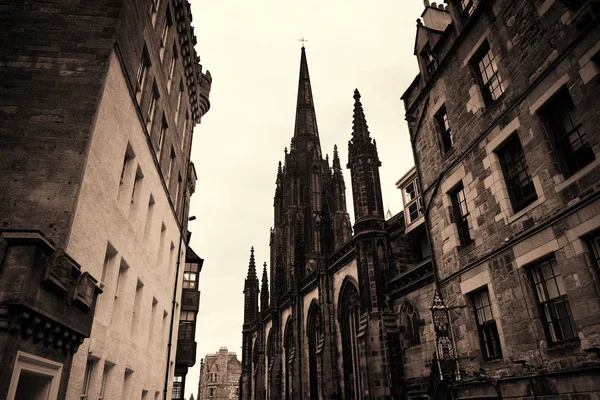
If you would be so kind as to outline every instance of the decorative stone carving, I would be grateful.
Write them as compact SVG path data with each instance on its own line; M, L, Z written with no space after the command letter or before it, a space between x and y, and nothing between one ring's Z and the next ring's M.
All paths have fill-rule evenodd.
M71 261L67 257L63 249L56 249L47 260L46 267L44 272L43 281L51 284L57 289L66 293L68 290L68 283L71 279L72 275L73 265Z
M80 305L87 310L91 309L94 299L95 292L97 289L96 284L94 280L88 272L83 272L79 277L73 295L73 299L76 304Z

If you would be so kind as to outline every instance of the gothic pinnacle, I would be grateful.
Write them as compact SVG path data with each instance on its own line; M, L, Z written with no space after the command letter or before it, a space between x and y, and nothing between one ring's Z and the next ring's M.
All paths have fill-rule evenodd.
M370 136L363 109L360 100L361 96L358 90L359 89L355 89L353 97L355 101L354 107L353 126L353 130L352 135L354 140L360 139L361 140L369 140Z
M254 253L254 249L255 248L251 247L251 252L248 270L248 279L257 279Z

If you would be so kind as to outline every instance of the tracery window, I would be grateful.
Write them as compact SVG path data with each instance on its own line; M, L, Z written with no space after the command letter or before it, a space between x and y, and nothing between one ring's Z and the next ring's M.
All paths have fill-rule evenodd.
M408 341L408 346L415 346L420 344L419 319L418 312L410 302L406 301L404 305L403 320L404 325L405 329L405 334Z
M344 383L344 398L349 399L360 399L362 395L358 346L358 342L357 337L359 324L360 310L360 304L358 292L354 284L347 282L342 292L340 302L340 320L342 339L342 348Z

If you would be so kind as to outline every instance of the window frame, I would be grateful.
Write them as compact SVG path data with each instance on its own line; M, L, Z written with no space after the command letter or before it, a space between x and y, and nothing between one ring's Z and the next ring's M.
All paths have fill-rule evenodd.
M178 340L194 340L195 336L195 327L196 317L194 311L186 310L182 310L180 313L179 323ZM190 314L192 318L189 319ZM185 327L185 329L181 328Z
M144 44L141 57L136 76L135 87L136 100L141 103L142 96L144 88L149 72L151 65L151 61L146 44Z
M457 4L460 16L463 23L467 22L473 14L478 4L478 0L457 0Z
M491 361L503 358L501 342L496 319L493 314L492 303L489 295L489 291L487 285L470 293L471 300L480 343L480 347L484 361ZM478 297L485 295L488 304L478 304ZM488 310L491 318L484 321L481 320L480 315L480 311L483 311L483 316L485 317ZM491 342L492 349L491 352L487 344ZM493 350L494 354L491 353Z
M502 144L499 148L495 151L499 159L510 201L514 213L522 210L537 200L538 197L532 175L530 174L526 158L517 132L515 130ZM532 191L528 194L524 193L527 186ZM523 173L528 183L524 186ZM518 183L518 189L521 193L517 193L517 187L514 183Z
M471 60L471 64L480 87L485 106L488 107L502 97L505 91L503 84L503 80L499 72L498 64L496 60L497 56L492 50L488 40L484 40L475 53ZM500 89L500 93L496 95L496 89ZM487 56L489 61L486 65L485 60ZM497 86L493 86L493 82L497 82ZM491 75L488 73L491 71Z
M553 253L551 256L541 259L530 265L527 269L534 294L537 304L548 346L560 345L566 343L571 343L579 341L578 333L562 277L560 273L556 274L556 259ZM569 324L572 330L572 337L560 339L556 338L557 334L555 326L565 319L569 319ZM550 321L547 317L552 317L551 312L546 306L551 305L560 304L558 303L566 304L565 310L568 317ZM551 279L545 279L542 266L547 264L550 265L553 276L550 278L555 282L556 290L559 295L551 298L546 283ZM545 299L540 298L539 288L542 288ZM561 286L564 294L560 294ZM556 305L553 310L556 314ZM538 283L538 278L542 278ZM557 276L560 280L556 280Z
M454 135L451 127L449 121L447 110L444 104L436 113L434 117L438 128L440 132L441 141L443 153L446 154L451 151L454 147L455 141Z
M186 262L184 266L184 273L182 287L184 289L192 289L197 290L198 286L198 264L194 263L188 263ZM193 285L186 286L186 283L193 282ZM191 269L190 270L191 266L196 266L195 270ZM192 277L193 275L193 280L188 278Z
M454 222L456 225L459 237L459 248L462 250L474 242L474 238L470 236L473 230L472 223L470 220L470 212L468 209L466 195L464 186L462 182L461 182L455 186L450 193L452 207L452 211ZM463 213L463 210L460 205L462 204L467 213ZM458 197L462 191L462 200Z
M571 96L567 87L563 87L557 91L542 109L541 114L545 124L545 127L550 136L559 159L561 172L567 177L573 176L595 160L596 156L587 138L587 133L584 128L584 124L580 120L576 112L576 108ZM587 157L591 154L591 158L583 163L580 162L581 155L575 152L582 148L588 147L588 152ZM577 135L577 140L581 143L578 150L572 149L572 135ZM564 125L564 119L558 115L563 112L568 119L572 127L569 131Z

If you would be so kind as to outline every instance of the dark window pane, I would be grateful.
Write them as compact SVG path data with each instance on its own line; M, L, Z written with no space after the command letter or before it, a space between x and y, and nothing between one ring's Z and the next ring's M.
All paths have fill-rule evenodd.
M448 151L453 147L454 141L453 133L450 127L447 114L445 107L440 110L436 116L437 122L441 133L444 152Z
M548 128L552 133L555 139L557 150L561 157L564 167L564 172L568 176L573 174L594 160L595 156L588 139L587 134L582 123L576 118L575 113L574 105L568 92L566 89L560 92L544 112Z
M476 321L478 328L480 339L481 348L483 355L486 360L501 358L502 356L499 334L498 333L496 322L493 316L488 290L486 289L473 293L472 298L475 311Z
M536 200L537 196L531 176L529 174L523 150L516 132L504 145L498 154L505 177L506 184L514 211L519 211Z
M474 239L470 222L469 209L468 211L466 196L462 184L454 190L454 191L451 195L453 208L454 218L458 230L461 248L470 244Z
M486 104L489 104L498 99L504 91L504 88L502 84L502 80L499 74L495 57L487 43L486 42L478 52L478 56L475 56L474 63L479 74L481 82L483 95Z

